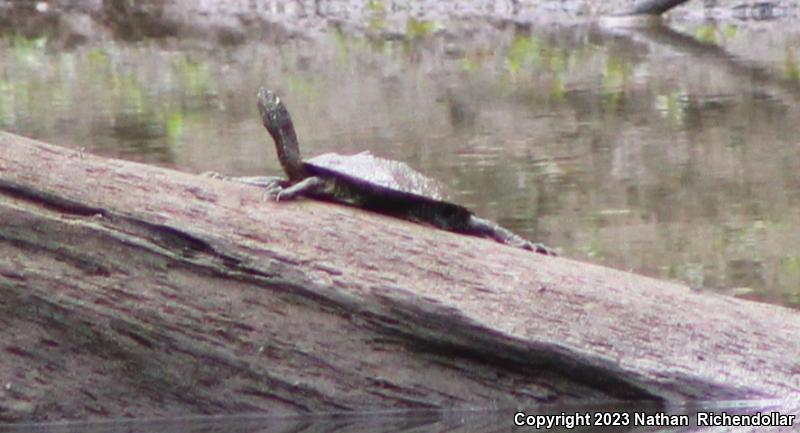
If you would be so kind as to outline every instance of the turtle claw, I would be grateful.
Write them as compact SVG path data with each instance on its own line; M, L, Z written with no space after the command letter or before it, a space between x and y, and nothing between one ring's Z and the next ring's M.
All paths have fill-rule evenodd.
M264 193L265 200L278 202L281 200L281 196L283 192L284 188L278 187L271 188L267 188Z
M283 188L275 193L275 202L285 201L289 201L297 197L298 194L297 191L291 188Z
M278 201L278 197L285 188L281 185L282 181L280 182L276 182L260 184L256 185L262 188L262 201Z
M291 191L287 192L286 189L282 189L284 190L279 191L274 194L274 200L277 202L288 201L293 200L296 196L296 194L293 194Z
M299 196L309 193L312 193L324 187L326 181L321 178L316 176L312 176L285 188L280 188L276 196L276 201L286 201L294 199Z
M531 243L530 245L533 251L537 253L555 257L559 254L553 249L543 244L539 243Z
M511 245L523 249L537 253L553 257L558 256L558 253L553 249L543 244L539 243L534 243L523 239L523 242L521 243L512 242Z
M229 177L215 171L206 171L199 174L200 176L219 180L225 180L229 178Z
M277 193L274 191L270 189L264 189L266 190L262 191L261 198L263 202L267 202L275 200L277 201L275 197L276 197Z

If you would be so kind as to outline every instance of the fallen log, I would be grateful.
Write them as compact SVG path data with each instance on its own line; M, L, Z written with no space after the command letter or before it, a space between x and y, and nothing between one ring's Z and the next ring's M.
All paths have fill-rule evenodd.
M631 15L660 15L688 1L689 0L637 0L635 4L627 9L620 11L616 15L628 16Z
M686 287L562 258L552 258L347 207L306 200L289 203L267 202L258 188L135 163L98 157L0 132L0 379L0 421L266 412L271 414L399 409L525 408L544 403L641 400L668 402L782 398L800 391L800 371L796 361L800 348L800 314L789 309L690 290Z

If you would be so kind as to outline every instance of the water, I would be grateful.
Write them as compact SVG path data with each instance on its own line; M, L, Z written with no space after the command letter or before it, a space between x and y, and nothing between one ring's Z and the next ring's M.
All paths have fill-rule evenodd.
M239 175L281 174L274 150L256 115L255 91L263 83L279 91L293 115L304 154L370 151L381 156L402 160L450 186L451 198L531 239L556 247L565 256L745 297L796 307L800 306L800 121L800 31L793 21L762 22L734 19L719 23L684 21L651 31L608 30L593 24L528 25L522 20L476 19L460 22L407 18L398 26L388 15L376 13L357 31L329 23L293 38L270 30L216 43L167 37L124 37L92 38L75 43L54 31L6 30L0 42L0 128L88 152L149 163L191 172L214 171Z
M757 402L700 402L695 405L679 406L667 409L644 403L640 405L634 402L626 405L593 405L531 408L527 410L485 411L408 411L394 412L390 411L358 414L325 414L282 416L259 414L231 416L201 416L160 419L140 419L4 425L0 424L0 433L87 433L184 432L188 433L355 432L417 433L429 432L492 433L522 431L544 431L555 433L599 431L613 433L636 432L665 433L678 431L709 432L719 431L719 426L707 425L708 420L723 413L734 416L780 413L771 403ZM762 427L743 427L726 431L754 431Z

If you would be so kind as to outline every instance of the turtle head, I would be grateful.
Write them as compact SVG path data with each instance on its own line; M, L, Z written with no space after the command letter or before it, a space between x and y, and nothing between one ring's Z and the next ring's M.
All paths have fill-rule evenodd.
M273 91L261 87L257 95L257 104L263 124L274 140L279 160L290 181L295 182L305 177L298 141L290 114L281 100Z

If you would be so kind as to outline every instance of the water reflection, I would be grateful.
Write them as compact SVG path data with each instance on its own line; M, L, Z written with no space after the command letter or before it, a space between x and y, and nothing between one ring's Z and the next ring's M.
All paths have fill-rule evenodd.
M698 433L718 431L719 427L698 427L698 413L707 414L703 420L714 414L742 415L769 414L773 412L784 413L773 402L747 401L726 402L699 402L695 404L677 406L667 409L648 404L631 403L623 405L586 405L531 408L527 410L476 411L388 411L368 413L315 414L278 416L256 414L232 416L202 416L149 420L131 419L106 421L0 425L0 432L31 433L91 433L95 432L112 433L156 432L167 433L267 433L360 432L413 433L431 432L448 433L486 433L516 431L546 431L554 433L601 431L610 433L645 432L661 433L689 431ZM725 431L753 432L752 427L730 428ZM549 427L535 427L537 423L550 423ZM678 423L670 426L671 421Z
M399 26L387 12L374 6L361 33L333 23L323 34L305 38L279 38L281 43L265 44L244 39L235 45L204 45L176 40L131 38L134 42L90 42L66 48L47 36L6 35L0 42L0 128L101 154L138 160L195 172L210 170L245 175L280 174L280 168L254 109L254 90L264 82L277 89L293 112L305 155L328 151L353 152L369 149L382 156L405 161L450 185L454 199L530 238L560 247L565 255L664 278L678 279L694 286L795 306L800 305L800 174L797 149L799 76L796 26L775 24L767 30L742 23L676 25L678 32L662 27L639 32L603 29L592 25L547 27L501 20L456 24L414 18Z

